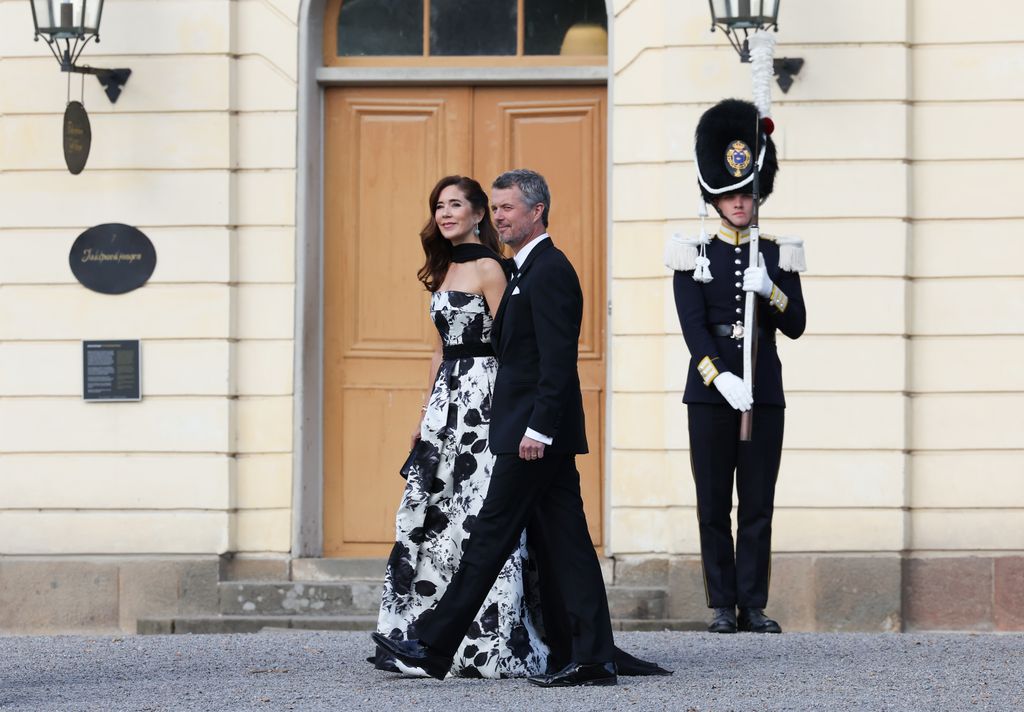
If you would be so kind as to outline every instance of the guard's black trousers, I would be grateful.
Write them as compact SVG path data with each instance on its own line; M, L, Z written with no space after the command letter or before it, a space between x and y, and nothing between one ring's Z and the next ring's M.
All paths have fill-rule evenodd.
M526 461L513 454L498 454L491 476L488 492L473 526L459 568L435 607L423 613L410 633L444 655L454 655L508 557L518 544L525 526L531 554L537 557L543 598L558 597L544 602L544 611L564 609L566 619L544 622L571 633L573 661L580 663L602 663L614 660L614 645L606 593L598 559L588 532L574 455L546 453L540 460Z
M771 533L775 487L780 463L784 425L784 407L754 405L752 440L741 443L738 438L740 413L727 405L688 404L688 414L691 463L695 484L702 559L708 606L713 608L738 606L764 609L767 603L771 561ZM734 472L738 499L738 523L735 549L732 538L731 517Z

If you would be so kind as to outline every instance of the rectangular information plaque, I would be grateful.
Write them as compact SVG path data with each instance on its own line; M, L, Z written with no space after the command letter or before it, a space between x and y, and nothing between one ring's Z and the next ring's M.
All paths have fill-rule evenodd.
M105 340L103 341L83 341L83 397L85 401L141 401L141 381L140 340Z

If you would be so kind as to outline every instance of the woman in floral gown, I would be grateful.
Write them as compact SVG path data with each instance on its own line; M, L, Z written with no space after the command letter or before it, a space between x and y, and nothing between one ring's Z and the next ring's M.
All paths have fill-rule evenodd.
M431 364L433 387L412 441L423 440L408 472L407 484L396 517L396 541L387 566L377 631L396 639L416 638L414 624L419 615L439 600L459 565L464 544L486 494L494 458L488 447L490 408L497 363L489 343L492 319L507 283L499 255L500 246L487 209L487 197L476 181L455 175L444 178L432 189L429 205L434 213L420 234L427 261L417 276L431 293L430 315L441 339ZM511 554L458 651L451 671L455 675L492 678L530 675L546 670L547 651L536 625L535 602L527 595L528 557L524 533L518 549ZM394 669L393 662L379 648L373 662L381 669Z

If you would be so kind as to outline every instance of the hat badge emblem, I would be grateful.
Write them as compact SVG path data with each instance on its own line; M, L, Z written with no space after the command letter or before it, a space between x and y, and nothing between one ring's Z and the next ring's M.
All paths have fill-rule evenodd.
M752 165L752 152L746 143L740 140L734 140L728 146L725 153L725 159L730 171L733 176L738 178L743 177L750 172Z

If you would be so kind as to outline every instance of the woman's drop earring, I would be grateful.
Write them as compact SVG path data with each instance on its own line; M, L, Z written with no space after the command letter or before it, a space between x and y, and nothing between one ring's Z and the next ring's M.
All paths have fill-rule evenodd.
M473 231L475 236L479 237L480 235L479 223L477 223L474 227L474 231Z

